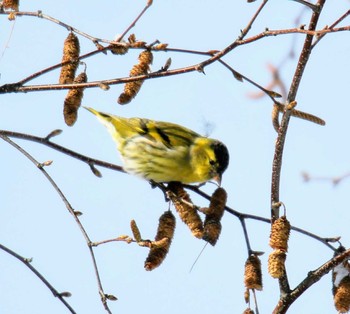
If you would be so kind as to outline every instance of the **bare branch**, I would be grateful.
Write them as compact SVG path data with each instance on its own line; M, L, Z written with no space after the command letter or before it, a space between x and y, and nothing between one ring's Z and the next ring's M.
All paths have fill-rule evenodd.
M96 165L107 168L115 170L121 172L125 172L123 168L120 166L86 156L73 151L67 148L54 143L50 141L51 135L44 137L39 137L32 135L27 134L4 130L0 130L0 135L21 139L39 143L49 147L67 155L84 162L91 168L91 165Z
M314 284L320 280L323 276L327 274L338 265L343 262L349 259L350 255L350 248L342 253L336 256L321 266L317 269L308 273L307 277L294 289L289 293L282 295L276 307L273 312L273 314L281 314L286 313L288 309L297 298L301 295L309 288Z
M66 207L73 217L76 222L86 241L93 263L93 265L102 302L105 309L108 313L112 313L109 308L107 303L107 299L103 291L102 284L99 273L95 257L94 252L90 244L91 241L88 235L78 217L80 215L76 215L75 211L61 190L52 178L41 165L37 160L21 147L15 143L6 136L0 133L0 138L15 148L19 151L33 163L42 173L47 179L53 187L64 203Z
M77 313L75 311L66 300L65 297L65 293L59 293L49 282L31 263L31 259L26 258L21 256L7 247L1 244L0 245L0 249L6 252L17 259L23 263L41 280L48 288L53 294L56 297L61 301L72 314L73 314Z

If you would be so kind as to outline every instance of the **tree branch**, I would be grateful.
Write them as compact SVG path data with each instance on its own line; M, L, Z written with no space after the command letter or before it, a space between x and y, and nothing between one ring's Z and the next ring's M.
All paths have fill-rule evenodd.
M91 245L92 242L89 237L78 217L78 216L69 202L61 190L57 185L50 175L48 174L44 168L44 165L40 163L26 151L21 147L15 143L6 136L0 133L0 138L15 148L19 151L33 163L41 172L45 176L59 196L64 203L66 207L73 217L77 224L84 237L88 247L91 256L99 290L99 293L101 297L101 300L106 311L111 314L112 313L109 308L107 302L106 294L104 293L97 265L93 249Z
M282 314L286 313L289 308L297 298L305 292L309 288L327 274L338 265L343 262L350 258L350 248L342 253L336 256L321 266L317 269L308 273L307 277L291 292L282 296L281 297L276 307L273 312L273 314Z
M72 314L73 314L77 313L75 311L65 299L65 295L67 296L71 294L68 292L59 293L48 281L35 267L31 265L31 259L30 259L23 257L2 244L0 244L0 249L6 252L20 261L28 267L47 287L53 293L54 297L57 297L66 307Z

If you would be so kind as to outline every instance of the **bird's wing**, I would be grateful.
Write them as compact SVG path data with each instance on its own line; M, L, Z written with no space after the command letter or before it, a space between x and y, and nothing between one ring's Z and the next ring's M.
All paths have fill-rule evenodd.
M154 141L162 142L166 147L171 148L181 146L185 146L185 147L189 146L193 143L194 139L200 136L200 135L191 130L173 123L163 122L159 122L148 120L148 131L147 136L154 139Z

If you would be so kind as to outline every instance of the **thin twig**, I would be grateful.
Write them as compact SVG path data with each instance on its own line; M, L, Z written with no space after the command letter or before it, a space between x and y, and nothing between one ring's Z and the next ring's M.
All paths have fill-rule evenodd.
M102 167L120 172L125 172L120 166L110 163L106 162L96 159L90 157L73 151L57 144L53 143L46 138L34 136L28 134L9 131L4 130L0 130L0 136L6 136L36 142L45 145L58 151L65 154L89 164L97 165ZM271 219L263 217L250 214L243 213L235 210L227 206L224 207L226 211L240 219L250 219L260 221L267 223L271 223ZM293 227L292 225L291 229L303 234L313 238L319 241L331 249L335 250L325 239L298 227ZM186 188L194 192L204 198L210 201L211 196L200 190L197 186L183 184L184 188ZM152 186L155 186L162 190L166 196L166 187L160 183L150 182Z
M7 92L16 92L18 87L22 86L32 80L44 74L59 68L64 65L71 63L71 61L67 61L65 62L61 62L44 69L32 74L29 76L16 83L2 85L5 87L10 90ZM79 56L78 60L80 61L87 58L99 53L103 52L108 49L105 46L104 48L100 48ZM2 93L2 87L0 87L0 93ZM52 86L50 83L48 86ZM69 85L73 85L75 84L71 84Z
M282 295L276 307L273 312L273 314L282 314L286 313L288 309L297 298L301 295L309 288L314 284L320 280L323 276L327 274L338 265L346 260L350 258L350 248L342 253L336 256L321 266L317 269L308 273L307 277L290 293Z
M149 0L146 5L141 12L137 17L116 40L111 40L99 38L90 35L72 26L44 13L40 9L36 12L29 12L19 11L15 12L15 16L23 16L36 17L44 19L59 25L65 28L69 31L72 31L90 40L94 43L102 42L105 43L110 44L121 41L127 32L136 25L137 22L143 15L151 5L153 3ZM6 15L10 12L4 11L0 11L0 14Z
M28 134L10 131L4 130L0 130L0 135L8 136L8 137L21 139L39 143L49 147L58 151L74 158L82 161L89 165L95 165L114 170L121 172L125 172L125 170L120 166L110 163L89 157L78 153L67 148L52 142L46 137L40 137Z
M255 13L252 18L249 22L248 24L242 32L241 36L238 38L241 40L247 35L253 24L257 18L258 16L262 11L266 4L267 4L268 0L263 0L258 9Z
M271 224L271 219L269 218L259 216L245 213L235 210L226 205L225 207L225 211L226 211L232 215L237 217L239 220L246 219L250 219L263 222L266 223ZM320 242L329 248L334 251L336 250L327 240L328 238L321 237L317 235L305 230L298 227L292 226L291 225L291 229L299 233L303 234L316 240ZM204 198L210 201L211 197L211 196L200 190L197 186L187 185L183 184L184 188L188 189L194 192Z
M272 168L271 191L271 220L272 222L279 217L279 207L274 205L280 201L279 197L280 181L282 162L285 142L290 119L292 110L287 105L283 114L278 133L278 135L275 146L275 150ZM301 79L311 53L311 46L314 35L307 34L306 36L304 44L300 55L287 98L287 104L290 104L295 101ZM317 4L319 11L314 11L311 17L308 29L312 31L316 29L317 23L325 0L319 0ZM288 294L290 290L288 279L286 273L281 277L279 278L280 294L283 295Z
M16 17L17 16L23 16L36 17L44 19L59 25L65 28L69 31L72 31L90 40L95 43L98 42L102 42L109 43L113 42L110 40L97 38L92 36L73 27L53 17L43 13L40 9L39 11L35 12L27 12L21 11L15 12ZM2 12L0 10L0 14L9 14L6 11Z
M250 256L252 252L251 246L250 244L249 235L246 227L245 220L243 217L240 219L239 219L240 221L244 236L246 244L246 245L248 252L248 256Z
M130 29L134 27L139 20L150 7L152 5L152 1L151 0L147 0L147 4L146 5L140 13L130 25L116 40L118 42L120 42L124 37L130 30Z
M281 169L282 165L282 161L284 146L285 141L290 118L291 116L292 110L289 110L286 106L286 110L284 111L280 125L278 136L276 141L274 157L272 169L271 192L271 204L279 203L279 190ZM304 44L293 79L291 85L287 99L287 103L290 103L295 100L296 96L302 76L308 60L311 53L311 47L313 35L307 35ZM309 26L309 30L315 30L320 13L314 12L311 18ZM279 217L278 208L276 207L272 211L272 218L273 220ZM319 0L320 12L325 0Z
M53 294L56 297L64 304L71 313L75 314L76 312L66 300L63 295L56 290L48 281L36 268L31 265L31 261L27 258L22 257L22 256L5 246L1 244L0 245L0 249L1 249L14 257L23 263L41 280L48 288Z
M93 263L94 268L99 291L103 305L105 309L108 313L112 313L109 308L105 297L105 293L103 292L102 283L100 278L98 269L94 253L91 244L90 246L91 241L88 235L75 212L73 208L63 193L52 178L47 172L44 168L42 164L40 163L25 150L21 147L15 143L6 136L0 133L0 138L11 145L19 151L35 165L47 179L53 187L64 203L66 207L71 214L75 220L86 241Z
M92 41L97 47L97 49L80 56L79 56L78 60L82 60L86 58L90 57L98 53L104 52L109 48L97 44L101 42L109 44L114 44L121 41L126 33L133 27L135 26L137 21L138 21L151 5L153 1L148 1L146 5L139 15L116 40L110 40L94 37L57 19L50 16L42 13L42 11L32 12L16 12L15 14L19 16L29 16L42 18L57 24L66 28L67 30L72 31ZM70 60L66 62L61 62L49 67L39 71L20 81L16 83L4 85L5 88L8 85L5 92L10 92L14 91L17 87L22 86L26 83L44 74L54 70L58 68L71 62ZM0 14L8 14L8 12L4 11L0 11Z
M137 81L176 75L197 71L217 61L238 46L251 43L265 37L297 33L312 35L320 35L333 32L346 31L350 31L350 26L336 28L320 30L308 30L293 28L295 29L280 30L272 31L268 30L245 40L237 40L210 58L198 64L177 69L159 72L153 72L146 75L142 75L133 77L118 78L106 80L102 80L79 84L52 84L36 85L22 86L24 83L52 70L61 67L64 63L59 63L46 69L40 71L16 83L11 83L0 86L0 94L15 92L29 92L55 90L61 90L77 88L93 88L98 87L102 84L110 85L114 85ZM94 54L102 52L108 49L108 47L103 47L103 48L95 50L79 57L79 60L89 57Z
M325 28L325 30L330 30L334 29L336 25L337 25L342 21L348 16L350 15L350 10L348 10L341 16L332 24L328 27ZM311 47L311 49L313 49L327 33L323 33L319 35L318 36L314 42L313 43Z
M81 84L69 84L65 85L59 84L23 86L22 85L35 78L48 72L60 67L66 63L59 63L36 73L16 83L6 84L0 87L0 93L40 91L45 90L56 90L78 88L76 87L83 88L99 87L101 83L109 85L120 84L139 80L143 80L192 72L209 65L222 57L238 46L250 43L264 37L295 33L301 33L310 35L321 36L331 32L348 31L350 30L350 26L335 28L328 28L316 31L311 29L307 30L299 28L288 29L284 30L267 30L246 40L243 40L256 16L263 8L267 1L264 1L252 20L248 24L248 25L242 33L240 37L230 45L212 57L199 64L183 68L168 71L149 73L151 74L129 78L118 78L110 80L106 80ZM97 53L103 52L109 48L107 47L99 47L99 48L79 57L80 60L87 58ZM60 21L57 20L59 24L74 30L80 33L85 34ZM167 51L174 51L191 52L190 50L178 49L172 49L168 48ZM147 5L141 13L140 16L145 12L149 5ZM88 36L93 40L101 40L89 35ZM37 13L26 12L29 14L38 15ZM107 41L113 43L118 41ZM345 12L343 19L347 14Z

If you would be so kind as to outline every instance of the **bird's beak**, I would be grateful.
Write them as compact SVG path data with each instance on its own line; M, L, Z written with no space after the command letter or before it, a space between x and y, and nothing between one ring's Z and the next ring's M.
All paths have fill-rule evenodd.
M222 176L221 174L216 174L212 179L217 182L219 186L221 186Z

